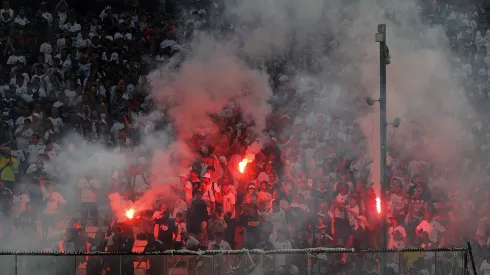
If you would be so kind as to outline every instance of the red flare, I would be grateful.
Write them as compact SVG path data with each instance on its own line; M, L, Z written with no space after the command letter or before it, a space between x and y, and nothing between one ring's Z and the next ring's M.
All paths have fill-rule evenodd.
M245 170L245 168L249 162L250 161L246 158L244 158L239 164L239 168L238 166L240 173L242 173L243 174Z
M129 219L133 219L135 211L134 209L128 209L130 210L126 210L126 217Z

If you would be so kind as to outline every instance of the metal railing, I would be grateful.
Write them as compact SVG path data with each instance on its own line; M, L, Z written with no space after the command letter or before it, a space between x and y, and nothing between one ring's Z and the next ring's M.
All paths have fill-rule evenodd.
M74 253L70 254L58 253L23 252L0 252L0 262L1 274L10 275L26 275L30 274L49 275L65 274L90 275L110 274L117 275L160 274L171 275L236 275L240 274L267 275L298 274L321 275L356 274L363 275L368 271L374 271L378 269L378 264L382 254L387 258L388 268L393 270L389 274L408 274L461 275L474 274L470 259L470 247L463 248L448 248L433 250L409 249L396 251L390 250L367 250L357 251L349 249L331 249L325 248L297 250L281 250L269 251L251 250L213 251L199 252L183 250L152 253ZM426 269L428 273L411 273L422 271Z

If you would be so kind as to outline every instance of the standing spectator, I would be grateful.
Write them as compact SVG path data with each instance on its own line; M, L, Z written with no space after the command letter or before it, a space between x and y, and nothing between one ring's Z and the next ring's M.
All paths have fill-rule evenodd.
M275 236L272 236L272 240L271 242L275 250L279 250L292 249L291 243L286 239L287 235L288 234L283 231L285 230L279 230ZM289 255L275 255L274 260L275 260L274 267L275 270L281 270L287 263L287 256Z
M480 266L480 271L483 272L482 275L489 275L490 273L490 256L487 256L482 262Z
M11 154L11 150L8 148L4 147L0 147L0 180L1 180L3 184L7 184L9 188L13 188L14 184L16 180L15 174L15 170L17 167L17 158Z
M187 235L187 227L186 223L184 219L184 215L180 212L175 215L175 221L177 228L177 233L175 237L175 240L174 249L178 250L183 248L184 246L184 242L185 238Z
M29 165L34 164L38 159L38 155L43 154L44 154L45 148L44 144L40 143L40 136L37 134L33 134L31 139L31 143L28 145L26 150L27 156L27 160Z
M260 238L260 234L262 227L262 223L261 218L258 213L258 210L256 206L249 206L244 211L240 218L241 224L244 230L244 247L249 248L253 248L258 242Z
M236 199L235 195L231 193L229 185L223 185L223 213L228 216L229 216L230 219L235 219L235 211Z
M191 206L189 213L190 229L189 228L190 233L196 234L196 235L200 233L203 222L205 223L209 218L208 219L209 216L206 203L202 198L202 191L198 190L200 191L196 191L194 200L192 201Z
M223 233L221 232L216 232L214 235L214 241L210 242L208 248L208 250L231 250L231 248L230 244L223 239Z
M216 212L215 212L211 215L211 219L208 221L207 226L207 232L210 237L210 240L213 240L214 237L217 232L220 232L222 236L227 227L227 225L224 219L220 217L220 215Z
M62 195L58 192L54 191L54 187L53 184L42 179L40 182L43 196L43 202L45 206L43 212L44 216L42 222L42 235L44 240L47 240L49 230L56 230L58 227L59 216L66 202Z
M350 235L350 230L351 228L347 214L346 209L349 200L348 196L349 188L347 184L339 182L338 187L340 191L334 200L332 206L332 211L334 215L334 227L335 241L336 245L344 246L346 242Z
M402 225L400 225L396 218L392 217L388 217L388 218L390 222L390 226L388 232L389 239L388 244L388 248L393 249L403 249L405 246L407 242L407 235L405 229Z
M20 214L26 211L27 203L31 202L30 201L29 196L22 192L21 188L18 185L14 187L14 188L11 214L12 218L17 222L19 218Z
M18 222L17 227L18 231L20 232L22 236L41 236L38 234L36 220L37 220L36 213L34 210L31 202L27 202L25 205L25 210L21 213L20 213Z
M211 184L211 176L209 173L205 173L202 178L202 184L201 189L203 193L203 197L202 198L206 203L208 207L208 213L211 213L215 211L216 203L212 185Z
M97 195L100 191L101 186L98 180L94 178L92 174L88 172L84 178L80 179L77 186L80 190L81 198L80 202L81 202L82 225L86 225L88 219L91 218L94 225L98 225L98 216Z
M155 222L155 229L154 234L157 240L161 241L163 246L164 250L168 250L173 249L174 243L174 235L178 233L178 229L175 223L175 220L170 218L170 214L167 208L166 204L162 204L160 211L155 211L153 218Z
M135 241L134 234L132 230L132 226L127 224L119 224L114 227L113 232L109 238L107 242L107 252L124 252L128 253L131 252ZM108 262L109 268L108 275L115 275L119 274L130 275L134 274L134 266L133 261L131 256L122 256L121 260L117 257L110 257Z
M0 214L1 222L0 220L1 225L0 230L0 236L3 238L7 237L10 233L10 218L9 218L12 206L13 196L13 195L10 189L6 188L4 184L4 181L0 179Z

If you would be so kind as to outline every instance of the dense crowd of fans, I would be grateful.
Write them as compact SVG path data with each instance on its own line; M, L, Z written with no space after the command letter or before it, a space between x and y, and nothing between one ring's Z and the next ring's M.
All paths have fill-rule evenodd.
M186 47L194 31L206 26L209 3L199 1L180 10L180 6L167 4L164 10L155 11L158 5L143 6L135 0L96 11L86 7L82 13L73 10L68 1L43 2L36 6L20 6L14 1L4 1L0 10L0 203L2 245L16 247L7 241L16 235L39 238L39 247L52 247L64 251L132 251L135 239L147 240L146 251L177 249L224 250L245 248L262 250L320 247L350 247L358 249L379 247L381 235L376 207L376 193L372 187L370 166L373 160L366 155L365 137L353 117L342 112L308 113L308 104L293 91L276 88L271 103L275 110L268 120L270 139L241 172L239 168L253 139L250 126L242 120L238 109L231 104L214 118L224 139L211 147L206 136L197 133L189 144L200 157L188 168L184 167L172 188L174 197L136 215L129 223L116 223L110 211L102 211L109 203L108 194L119 193L122 197L134 201L151 188L149 164L151 153L140 146L143 133L164 128L172 121L141 121L141 117L153 110L152 98L147 89L145 77L154 66L166 62ZM476 135L475 155L468 166L466 180L472 188L452 189L444 185L450 175L415 154L402 154L392 147L389 152L387 178L390 184L389 199L381 207L389 213L388 247L400 249L414 246L428 248L462 244L467 239L473 241L480 253L485 253L490 242L490 221L485 152L490 148L486 106L490 71L490 32L481 28L479 18L485 11L472 7L459 11L448 7L431 8L425 15L432 23L444 25L455 53L455 77L462 77L468 97L482 116L469 118L468 129ZM63 182L62 165L55 159L62 154L82 149L88 144L99 144L120 153L122 157L135 160L130 166L108 171L87 172L74 183ZM78 201L68 203L60 185L75 184L79 191ZM291 77L276 67L270 77L284 87ZM287 257L277 257L272 265L275 270L286 265ZM58 245L50 233L66 229L63 239ZM85 143L66 142L63 138L74 133ZM85 229L91 226L99 228L95 235L88 239ZM298 263L286 271L293 275L307 263ZM61 227L61 220L71 219L68 229ZM484 260L482 270L490 273L490 265ZM363 268L375 270L373 263L368 261ZM352 259L344 257L339 261L347 266ZM118 267L112 265L109 269L118 274ZM326 270L317 269L315 274L326 274ZM424 271L426 265L412 266Z

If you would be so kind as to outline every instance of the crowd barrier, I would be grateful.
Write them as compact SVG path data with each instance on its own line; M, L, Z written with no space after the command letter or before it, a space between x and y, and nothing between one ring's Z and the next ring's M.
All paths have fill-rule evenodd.
M118 275L141 275L145 274L172 275L237 275L241 274L266 275L287 275L291 274L304 275L324 275L355 274L364 275L366 270L371 271L376 268L379 261L386 260L390 274L419 274L412 271L424 269L431 274L476 275L476 271L472 263L471 246L461 248L448 248L432 250L414 249L396 250L363 250L322 248L298 250L276 250L272 251L250 250L215 251L198 252L185 250L149 253L66 253L14 252L0 252L0 273L7 275L25 275L29 274L50 275L64 274L91 275L109 274Z

